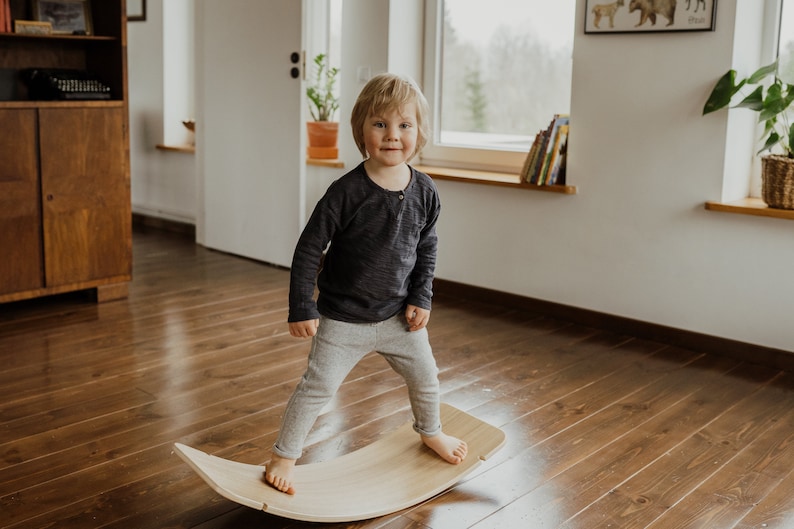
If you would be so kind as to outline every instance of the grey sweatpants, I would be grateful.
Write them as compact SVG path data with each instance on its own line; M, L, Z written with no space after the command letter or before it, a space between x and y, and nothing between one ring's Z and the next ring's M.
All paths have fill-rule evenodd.
M414 418L414 429L424 436L434 436L441 433L438 372L426 329L409 332L402 312L387 320L371 324L352 324L321 317L318 331L314 338L308 360L308 367L287 404L279 436L274 446L274 452L284 458L297 459L301 456L304 442L323 406L333 397L344 380L357 363L368 353L375 351L382 355L396 372L403 377L407 385Z

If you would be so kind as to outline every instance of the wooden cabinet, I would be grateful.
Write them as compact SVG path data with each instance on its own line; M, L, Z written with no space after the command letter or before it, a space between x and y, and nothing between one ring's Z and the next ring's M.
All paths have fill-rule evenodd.
M126 25L123 0L91 1L94 32L91 36L67 35L35 36L0 33L0 69L17 73L26 68L75 68L95 73L111 87L111 100L61 101L35 101L30 99L21 81L14 91L14 96L0 102L0 268L0 303L74 290L95 289L99 300L124 296L131 276L131 207L130 203L128 118L126 76ZM13 18L30 18L32 12L28 0L11 0Z
M0 142L0 214L0 273L0 296L15 291L37 289L43 286L43 270L41 240L41 215L37 152L37 144L34 140L36 132L36 111L32 109L11 110L0 108L0 121L3 130Z

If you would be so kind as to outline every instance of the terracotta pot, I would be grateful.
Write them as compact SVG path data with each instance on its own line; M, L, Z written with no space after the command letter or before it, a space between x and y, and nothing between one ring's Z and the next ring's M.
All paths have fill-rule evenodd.
M307 122L308 143L307 154L308 158L327 159L334 159L338 158L338 146L337 148L339 122L315 121Z

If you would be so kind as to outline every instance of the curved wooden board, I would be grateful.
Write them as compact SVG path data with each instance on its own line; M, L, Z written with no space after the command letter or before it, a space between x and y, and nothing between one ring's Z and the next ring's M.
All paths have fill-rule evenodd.
M365 447L332 460L296 466L294 477L295 495L291 496L277 491L263 482L264 466L240 463L220 458L179 443L174 444L176 452L211 488L224 497L240 504L286 518L315 522L347 522L377 517L407 508L430 498L452 486L480 465L505 443L505 435L503 431L449 405L442 404L442 420L445 432L465 440L469 447L468 458L458 466L446 463L420 442L410 423L403 426Z

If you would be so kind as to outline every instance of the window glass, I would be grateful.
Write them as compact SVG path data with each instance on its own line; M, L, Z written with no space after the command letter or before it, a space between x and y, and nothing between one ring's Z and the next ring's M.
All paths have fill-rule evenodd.
M794 83L794 0L782 0L781 5L780 28L777 53L780 59L779 70L781 77L790 83Z
M436 110L436 146L510 150L526 153L538 131L546 128L555 113L568 113L570 104L575 1L524 0L442 0L435 26L436 36L426 41L438 45L433 98Z

